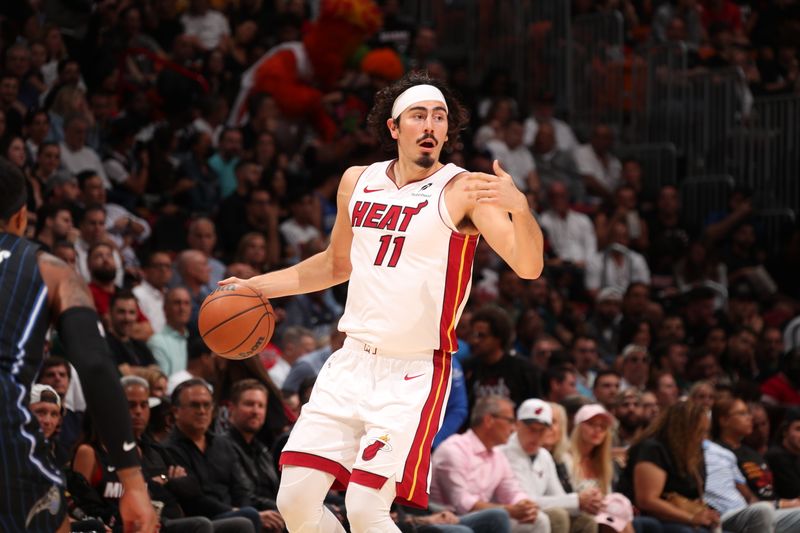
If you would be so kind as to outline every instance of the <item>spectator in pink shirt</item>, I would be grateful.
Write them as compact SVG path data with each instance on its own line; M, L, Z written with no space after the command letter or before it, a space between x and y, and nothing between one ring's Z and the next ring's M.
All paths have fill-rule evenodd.
M473 408L469 429L466 433L453 435L444 441L434 453L432 459L432 470L431 500L450 507L458 514L490 508L504 508L512 519L512 533L550 533L550 523L547 514L539 512L538 505L527 497L516 479L504 454L495 447L507 442L515 427L514 405L508 399L498 396L486 396L478 400Z

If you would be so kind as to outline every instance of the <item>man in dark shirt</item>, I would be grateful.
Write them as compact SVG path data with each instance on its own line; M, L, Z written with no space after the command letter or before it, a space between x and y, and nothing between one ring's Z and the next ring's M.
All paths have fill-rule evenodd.
M119 290L111 297L110 310L110 331L106 338L117 365L124 375L129 367L144 367L157 364L152 353L146 343L131 337L131 332L138 320L139 310L136 298L130 290Z
M254 506L261 510L262 521L267 529L283 530L284 523L277 509L276 501L279 484L279 480L273 457L266 445L256 437L265 422L267 409L268 395L266 387L260 382L254 379L243 379L232 386L229 416L230 427L223 438L229 440L236 453L236 458L253 487L251 501Z
M214 434L210 429L214 407L210 385L202 379L192 379L181 383L172 393L172 403L175 409L175 427L166 444L176 463L184 468L188 474L196 479L202 491L202 496L179 502L187 514L205 516L212 519L243 516L252 521L256 531L261 531L262 519L257 510L250 506L250 485L236 458L236 454L230 441Z
M498 308L488 308L479 311L473 317L471 323L472 336L470 343L472 358L465 363L464 371L467 383L470 408L481 397L496 395L508 398L516 405L520 405L526 398L541 397L540 372L532 363L525 359L513 356L507 349L510 344L512 328L510 320L505 312Z
M767 461L774 475L774 483L777 496L783 498L798 498L800 494L800 408L792 408L786 413L780 432L781 437L780 445L772 447L766 454Z

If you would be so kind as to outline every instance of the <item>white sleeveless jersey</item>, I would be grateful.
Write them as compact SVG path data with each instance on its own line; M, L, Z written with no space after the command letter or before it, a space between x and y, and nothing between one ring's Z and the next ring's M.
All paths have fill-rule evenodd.
M346 306L339 328L349 336L389 352L415 353L430 350L457 351L455 328L470 291L472 263L478 236L469 236L456 231L444 204L442 192L449 180L465 170L449 163L427 178L398 188L386 172L392 161L371 164L358 179L348 207L354 237L350 255L352 267Z

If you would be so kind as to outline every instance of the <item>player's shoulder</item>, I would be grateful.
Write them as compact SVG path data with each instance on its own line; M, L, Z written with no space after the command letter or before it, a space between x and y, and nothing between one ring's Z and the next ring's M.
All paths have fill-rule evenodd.
M37 261L42 278L48 289L48 295L51 302L55 307L57 311L62 311L70 307L77 307L82 306L93 307L93 300L85 282L75 269L65 262L52 254L43 251L38 254Z
M339 185L338 193L340 198L349 198L352 194L360 178L369 167L367 166L351 166L343 173Z
M360 176L369 168L367 165L355 165L347 168L343 174L342 181L357 181Z

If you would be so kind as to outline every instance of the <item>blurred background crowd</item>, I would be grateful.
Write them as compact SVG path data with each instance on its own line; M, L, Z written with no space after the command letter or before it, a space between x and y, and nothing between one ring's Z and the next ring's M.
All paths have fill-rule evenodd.
M449 83L472 113L470 125L445 161L486 172L497 158L524 193L546 236L545 272L537 281L520 280L483 242L476 249L471 296L460 322L451 396L435 446L454 436L434 459L435 514L422 516L398 508L397 521L405 528L437 527L499 493L466 498L465 484L449 478L457 438L476 438L490 451L494 445L550 450L563 492L577 500L545 503L508 456L520 486L502 493L508 516L535 531L582 531L576 517L600 513L596 497L622 490L646 520L624 520L644 532L663 523L711 525L712 515L667 509L636 489L636 455L689 486L669 489L692 500L711 493L701 443L705 434L734 452L751 491L746 506L765 500L791 508L800 503L800 377L800 237L794 211L800 207L800 55L800 3L795 0L426 1L284 0L24 0L0 5L0 154L26 173L30 238L75 267L89 284L128 395L145 458L152 463L154 499L165 500L162 517L246 518L244 527L279 531L283 526L274 502L279 474L273 461L326 359L344 341L337 329L347 286L272 301L279 319L273 340L258 357L235 363L213 356L198 337L196 316L204 299L225 276L248 277L289 266L324 249L335 217L337 182L346 167L390 158L364 124L376 91L414 69ZM56 423L40 422L56 459L75 473L70 479L75 516L98 516L113 529L119 495L84 409L78 381L54 336L38 381L53 387L59 408ZM597 463L588 460L589 425L602 433ZM540 399L547 416L521 408L528 399ZM748 421L731 430L734 410ZM332 495L331 505L344 515L342 500ZM712 427L700 424L713 407ZM725 504L708 502L724 518Z

